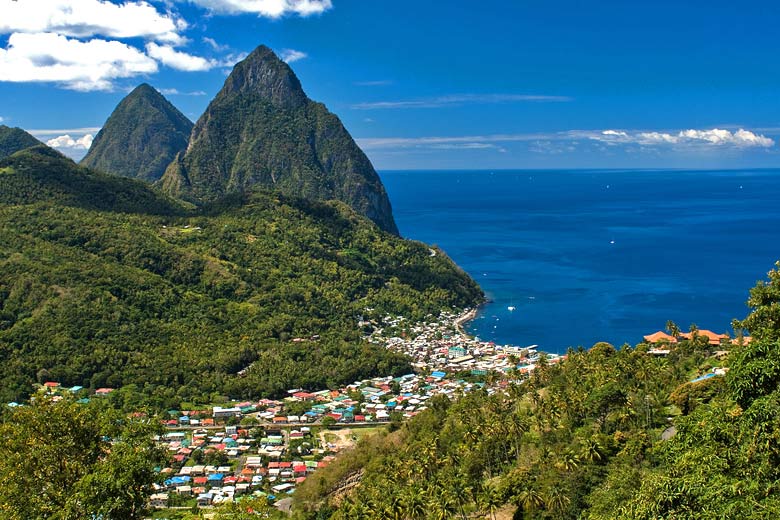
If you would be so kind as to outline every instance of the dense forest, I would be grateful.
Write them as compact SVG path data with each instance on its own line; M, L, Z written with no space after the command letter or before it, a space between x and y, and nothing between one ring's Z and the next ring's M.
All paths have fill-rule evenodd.
M702 336L670 346L669 357L649 356L647 344L617 349L603 342L588 350L571 350L564 362L554 365L542 362L529 379L489 396L487 392L468 395L454 402L439 397L427 410L392 433L370 438L330 467L307 480L295 494L297 517L345 519L374 518L425 519L510 517L528 519L774 518L780 516L780 495L776 486L780 475L780 270L780 263L767 282L760 283L750 293L751 314L735 328L751 331L752 342L737 341L723 362L713 356L715 348ZM725 376L692 381L717 366L728 370ZM360 484L345 491L343 482L360 474Z
M399 313L417 320L446 308L470 306L483 297L477 285L442 253L431 256L428 246L387 234L340 202L311 202L264 191L240 193L197 209L186 207L136 180L103 175L81 167L42 145L0 160L0 402L22 400L31 393L34 383L49 380L91 388L123 386L135 401L166 409L184 400L207 403L222 395L240 398L278 395L292 387L319 388L336 385L377 374L387 375L410 371L407 358L363 342L357 320Z

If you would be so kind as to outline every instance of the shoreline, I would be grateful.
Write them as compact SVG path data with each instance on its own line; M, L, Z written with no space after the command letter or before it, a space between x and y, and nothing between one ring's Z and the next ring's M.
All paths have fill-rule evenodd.
M478 313L478 307L466 311L454 320L453 324L458 333L464 336L469 337L473 337L467 333L463 327L464 324L475 319Z

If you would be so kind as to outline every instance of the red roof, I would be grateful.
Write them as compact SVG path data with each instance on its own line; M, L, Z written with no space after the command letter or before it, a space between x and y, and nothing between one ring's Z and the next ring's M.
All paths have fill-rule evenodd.
M45 381L44 386L50 388L55 388L60 386L60 383L56 382L46 382Z
M676 343L678 339L662 331L658 331L652 334L644 336L644 340L649 343L656 343L661 341L665 341L671 343Z
M696 335L700 337L706 337L711 345L719 345L721 339L727 339L730 337L726 334L718 334L706 329L696 331ZM680 335L687 339L692 339L695 333L684 333Z
M297 473L301 472L305 473L307 471L307 467L304 465L293 466L293 471Z
M195 477L193 480L194 484L205 484L208 482L208 478L206 477Z
M292 466L292 462L280 462L279 464L279 468L285 469L293 467Z

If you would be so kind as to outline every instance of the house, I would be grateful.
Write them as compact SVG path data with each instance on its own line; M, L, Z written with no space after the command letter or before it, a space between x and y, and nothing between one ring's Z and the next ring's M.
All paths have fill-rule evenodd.
M166 508L168 505L168 493L159 493L151 495L149 503L150 507L155 508Z
M206 493L198 494L197 500L197 504L199 507L203 507L211 505L213 498L213 494L210 492Z
M717 346L721 344L721 340L728 340L729 336L726 334L718 334L706 329L702 329L697 331L686 333L681 334L681 338L682 337L689 340L695 337L706 337L710 345Z
M673 343L677 343L678 339L662 331L657 331L657 332L644 336L643 338L646 343L655 343L664 342Z
M220 418L235 417L241 415L241 409L238 407L222 408L224 407L215 406L212 411L212 415L214 419Z

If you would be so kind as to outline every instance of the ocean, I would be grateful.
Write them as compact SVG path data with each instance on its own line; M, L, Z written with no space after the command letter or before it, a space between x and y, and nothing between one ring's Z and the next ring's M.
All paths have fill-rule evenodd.
M646 334L663 329L669 319L686 331L693 322L700 328L732 333L731 320L746 316L748 291L780 260L780 170L710 171L628 170L522 171L381 171L402 236L439 246L480 284L490 300L467 328L483 340L525 346L537 344L542 351L562 353L569 347L589 347L599 341L635 344Z

